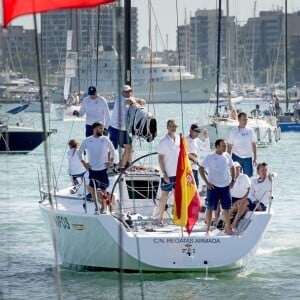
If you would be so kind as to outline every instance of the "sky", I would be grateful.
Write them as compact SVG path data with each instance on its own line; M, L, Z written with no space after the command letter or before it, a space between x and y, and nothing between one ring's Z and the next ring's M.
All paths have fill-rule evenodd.
M153 50L161 50L166 48L171 49L176 49L176 30L177 22L176 3L178 10L178 24L180 25L184 24L185 16L186 14L188 20L191 15L193 16L195 11L198 9L215 9L218 2L218 0L131 0L133 6L137 6L138 10L139 28L139 48L149 45L149 10L148 8L150 2L153 8L151 11L152 16L151 21L152 22L151 31ZM230 15L236 16L239 22L244 22L250 17L254 17L254 4L256 1L256 11L255 15L258 16L259 11L276 9L278 7L284 7L285 0L228 0ZM33 26L32 17L22 17L17 19L13 24L22 25L26 28L32 28ZM300 0L287 0L289 12L300 10ZM222 7L225 15L226 10L226 0L222 0ZM0 11L2 17L2 1L0 1Z

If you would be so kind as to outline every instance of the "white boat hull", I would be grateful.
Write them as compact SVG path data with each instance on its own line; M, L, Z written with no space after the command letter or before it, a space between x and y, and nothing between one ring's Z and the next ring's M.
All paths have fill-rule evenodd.
M271 119L271 122L269 122L264 119L249 119L247 126L253 128L256 134L259 145L263 146L273 142L277 142L280 138L280 131L276 125L276 119L274 122L274 126ZM209 136L212 143L218 139L227 139L232 128L238 125L238 120L227 119L225 118L221 118L216 121L214 120L209 123L209 124L202 126L208 129Z
M100 269L121 269L129 271L178 272L199 271L207 268L211 269L231 269L243 266L248 257L255 249L259 241L262 237L273 214L265 212L261 213L257 212L252 215L250 223L240 235L229 236L224 234L216 228L209 237L205 236L204 231L196 229L189 237L184 230L182 236L180 228L173 225L160 228L158 227L153 231L148 232L141 227L136 231L129 230L111 214L103 215L94 215L94 203L87 203L87 213L82 209L83 200L55 197L59 207L52 210L49 204L45 200L41 202L40 207L46 224L51 230L52 211L55 222L55 230L57 242L57 248L62 263L66 265ZM68 210L73 205L73 213Z

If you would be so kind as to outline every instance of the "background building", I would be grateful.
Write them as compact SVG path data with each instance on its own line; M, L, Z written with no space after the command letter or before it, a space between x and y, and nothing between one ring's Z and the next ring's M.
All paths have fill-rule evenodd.
M116 13L119 8L121 11L121 19L124 20L124 8L113 5L106 5L95 9L55 11L41 15L41 27L42 55L44 65L50 66L52 73L56 68L56 71L64 70L64 65L66 53L67 29L73 29L73 50L78 53L80 68L88 67L81 62L87 62L95 58L99 49L110 47L117 49L116 24ZM132 56L136 57L138 46L138 24L137 7L131 7L131 42ZM123 41L124 35L121 35L122 40L120 45L123 45Z
M218 10L202 10L198 9L195 13L195 16L190 17L190 24L181 26L177 32L179 41L178 48L180 53L182 53L182 62L187 62L189 70L197 75L202 74L203 77L215 75L217 60L217 47L218 25ZM221 18L221 49L222 65L221 67L224 74L226 73L226 67L228 63L227 53L230 52L230 62L232 70L236 65L236 60L235 60L237 48L236 34L235 17L230 17L228 18L222 15ZM229 23L229 29L227 32L226 27ZM187 37L187 30L189 33L189 37Z

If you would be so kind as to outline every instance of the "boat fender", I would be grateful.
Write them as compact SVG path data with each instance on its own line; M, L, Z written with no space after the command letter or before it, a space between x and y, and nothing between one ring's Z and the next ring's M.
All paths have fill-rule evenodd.
M258 126L256 129L257 140L260 141L261 136L260 135L260 129Z
M272 132L270 128L268 130L268 137L270 144L272 141Z
M276 142L278 142L279 138L279 133L277 128L275 128L274 131L274 137Z

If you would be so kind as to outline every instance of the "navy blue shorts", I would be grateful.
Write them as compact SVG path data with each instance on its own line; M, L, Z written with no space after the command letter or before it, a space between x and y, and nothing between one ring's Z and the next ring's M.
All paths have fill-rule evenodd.
M237 201L241 199L242 198L232 197L232 204L233 204Z
M90 125L86 124L86 137L93 135L93 130L92 125Z
M170 178L169 176L170 183L166 183L162 177L161 180L161 189L162 191L166 191L170 192L171 191L175 188L175 184L176 178L175 176L171 176Z
M257 202L255 203L250 201L250 199L248 199L249 204L248 207L250 211L254 211L257 204ZM262 211L266 211L267 207L261 202L260 204L261 210Z
M109 127L109 137L114 146L115 149L118 149L118 146L123 147L125 147L122 145L128 145L132 144L132 141L127 131L119 130L115 128L111 127Z
M253 164L252 157L246 158L241 158L232 153L232 160L235 161L239 162L242 168L243 173L248 175L250 177L254 176L253 175Z
M106 190L109 185L109 181L107 171L107 169L101 170L91 170L90 168L89 173L89 180L90 178L89 186L93 188L94 188L94 182L95 180L96 188L100 188L102 190Z
M220 200L222 208L223 209L228 210L231 208L232 204L232 200L229 186L225 186L227 187L214 187L214 189L208 190L207 191L207 209L210 210L217 210L217 208L219 200Z

